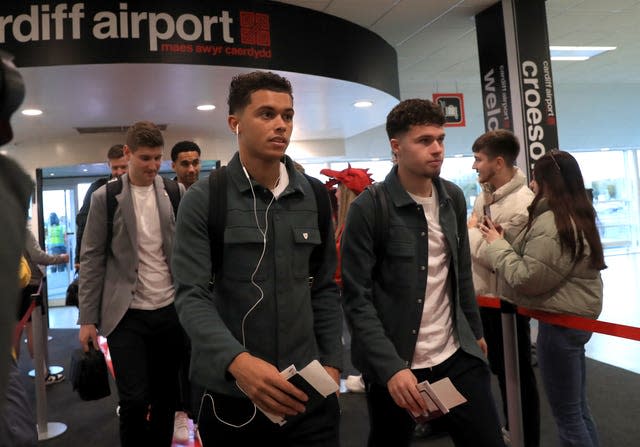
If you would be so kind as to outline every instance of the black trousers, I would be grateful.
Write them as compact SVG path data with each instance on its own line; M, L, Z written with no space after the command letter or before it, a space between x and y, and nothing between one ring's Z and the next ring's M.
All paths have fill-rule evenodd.
M432 368L412 370L419 382L426 380L433 382L448 376L456 388L468 401L455 407L447 414L442 416L438 421L449 433L456 447L504 447L496 406L491 393L489 369L483 361L459 349L455 354L440 364ZM368 447L410 446L416 423L406 410L396 405L388 391L386 386L369 382L365 376L366 392L370 423L370 429L368 443Z
M115 373L120 402L120 438L122 447L138 447L144 445L163 447L170 447L172 443L174 414L178 397L178 369L181 361L184 344L183 331L179 323L175 308L172 304L163 308L155 310L144 310L130 309L108 337L108 344Z
M237 398L210 392L211 399L207 396L198 402L202 402L198 424L198 428L204 447L276 446L281 447L339 447L339 431L340 411L337 397L334 393L328 397L314 410L293 421L281 426L272 422L259 410L255 408L255 415L251 421L254 410L254 406L249 399ZM229 424L235 425L243 427L233 427Z
M523 431L525 447L538 447L540 443L540 407L538 389L532 363L530 328L530 318L517 314L516 319L517 328L516 329L520 378L520 390L522 407ZM484 331L485 339L488 346L488 357L492 372L497 376L503 401L503 411L507 419L507 405L506 382L504 359L504 347L502 331L501 313L499 309L481 308L480 310Z

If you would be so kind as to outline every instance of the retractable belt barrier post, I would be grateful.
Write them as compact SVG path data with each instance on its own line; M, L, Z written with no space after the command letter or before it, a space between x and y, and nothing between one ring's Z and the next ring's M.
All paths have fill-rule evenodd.
M519 369L517 335L516 306L502 300L500 303L505 370L505 374L507 398L507 407L509 426L509 434L512 447L524 447L521 394L520 391L520 373ZM509 369L507 365L513 365Z
M477 303L481 307L501 309L502 315L505 362L505 368L507 384L507 403L511 433L512 407L517 407L516 419L519 424L518 428L521 430L521 407L519 387L517 345L515 327L515 312L551 324L624 338L640 341L640 328L636 327L595 320L577 316L552 313L518 307L494 297L484 296L477 296ZM504 305L514 308L510 315L505 314ZM519 446L524 444L514 443L514 437L512 436L512 446ZM519 431L520 437L523 432Z
M35 304L31 307L32 311L32 321L34 345L35 387L36 385L36 418L38 437L39 441L50 439L58 436L65 432L67 428L65 424L56 422L47 422L47 410L46 387L45 380L48 369L45 357L46 332L43 325L42 304L42 297L40 293L32 294L32 299Z

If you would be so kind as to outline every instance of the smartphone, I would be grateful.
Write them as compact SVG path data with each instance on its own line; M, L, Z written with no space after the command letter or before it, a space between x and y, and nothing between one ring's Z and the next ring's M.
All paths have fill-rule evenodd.
M490 205L485 205L484 204L483 209L484 216L489 217L487 218L491 219L491 216Z
M483 220L485 222L485 226L487 224L487 220L491 220L492 222L490 207L489 205L484 205L483 208L484 217ZM502 226L494 222L494 226L498 232L502 233Z

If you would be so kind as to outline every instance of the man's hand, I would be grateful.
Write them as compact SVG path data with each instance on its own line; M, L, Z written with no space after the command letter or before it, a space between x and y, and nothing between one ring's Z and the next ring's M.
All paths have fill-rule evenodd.
M59 258L59 264L63 264L68 263L69 259L69 255L67 254L61 254Z
M416 388L417 380L414 374L408 369L403 369L396 373L387 383L388 390L394 401L399 407L407 409L416 414L422 414L428 411L426 403Z
M488 355L488 347L486 342L484 338L481 338L477 340L477 343L486 358Z
M305 411L304 403L308 400L307 395L282 377L277 369L271 364L251 355L244 351L236 357L229 366L228 370L235 378L238 386L254 403L262 409L282 417L287 416L292 416Z
M89 351L89 342L91 342L95 350L99 350L98 338L96 326L93 324L84 324L80 326L79 338L80 342L85 353Z

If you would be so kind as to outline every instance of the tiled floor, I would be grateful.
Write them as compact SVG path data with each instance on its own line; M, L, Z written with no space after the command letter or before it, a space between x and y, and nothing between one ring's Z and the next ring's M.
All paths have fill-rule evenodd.
M603 271L604 291L604 305L600 320L629 326L640 327L640 254L627 254L625 255L610 255L605 259L609 268ZM591 340L587 345L587 356L596 360L626 369L640 374L640 342L606 335L594 334ZM51 307L49 314L50 328L79 328L76 324L78 311L72 307ZM536 333L535 322L531 332Z

